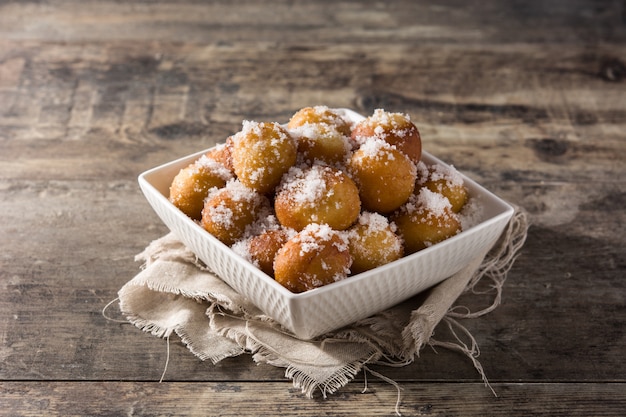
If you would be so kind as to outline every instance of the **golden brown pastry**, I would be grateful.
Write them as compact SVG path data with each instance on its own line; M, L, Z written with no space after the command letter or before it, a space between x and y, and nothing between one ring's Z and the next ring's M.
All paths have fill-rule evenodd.
M349 249L353 260L351 268L351 274L357 274L381 266L401 258L403 255L403 245L402 240L395 232L395 225L389 223L387 218L377 213L363 212L359 217L358 222L348 230Z
M382 213L390 213L406 202L414 190L416 178L416 167L408 157L393 146L379 139L369 139L353 154L348 164L348 168L358 185L362 204L365 210Z
M347 277L350 269L351 259L346 239L341 233L332 229L327 225L314 224L310 225L289 240L285 244L278 252L274 261L274 271L276 281L291 291L298 293L329 284Z
M204 201L210 189L223 187L228 179L232 178L231 172L221 164L204 156L179 171L179 172L174 178L171 184L169 192L169 200L186 215L195 220L201 219L201 212L204 205Z
M416 252L453 236L461 231L461 225L458 215L452 211L451 203L444 197L423 187L418 194L413 195L409 201L390 218L396 224L399 233L403 239L406 255Z
M250 260L269 276L274 277L273 263L277 253L287 241L289 237L289 233L284 229L276 229L274 230L267 230L258 235L251 237L246 243Z
M334 166L345 166L347 157L352 148L349 138L336 129L335 127L324 124L307 124L291 131L298 141L298 145L299 161L310 165L314 163L319 162Z
M230 171L234 174L234 170L232 158L232 137L229 137L225 143L219 144L214 147L207 152L205 156L210 159L220 163L224 166Z
M291 166L295 165L297 154L297 143L287 130L282 127L277 123L272 123L244 121L242 130L233 136L231 152L234 170L239 180L248 187L256 190L261 193L271 193L280 181L283 174L287 172Z
M196 220L210 233L240 255L293 292L302 292L387 264L453 236L469 225L472 206L463 178L454 168L439 164L428 166L421 160L421 137L408 115L377 110L361 122L354 124L340 112L324 106L302 108L292 116L286 127L275 123L243 121L242 130L207 152L197 161L180 171L170 186L170 200L187 215Z
M463 179L459 172L453 167L440 164L435 164L428 168L428 174L426 178L418 179L418 185L425 187L434 192L441 194L451 202L452 209L455 213L459 213L466 203L469 197L467 188L465 187Z
M326 106L315 106L313 107L306 107L299 110L292 116L288 123L287 128L293 130L306 125L319 125L321 124L333 127L342 134L348 136L351 134L351 127L349 122L342 118L340 114Z
M420 161L422 152L421 139L418 129L412 122L409 116L405 114L388 112L382 109L376 109L372 115L358 123L354 127L351 134L353 139L358 143L373 137L381 139L392 145L396 146L399 150L403 152L416 164Z
M283 180L277 191L274 203L276 216L282 225L299 231L312 223L327 224L335 230L344 230L351 226L356 220L360 212L361 205L357 185L342 171L328 166L314 165L303 169L295 167L290 170Z
M267 215L270 211L270 204L268 198L254 190L247 187L237 180L231 180L222 188L211 192L207 198L202 213L201 225L210 233L225 244L230 246L243 237L246 229L263 215Z

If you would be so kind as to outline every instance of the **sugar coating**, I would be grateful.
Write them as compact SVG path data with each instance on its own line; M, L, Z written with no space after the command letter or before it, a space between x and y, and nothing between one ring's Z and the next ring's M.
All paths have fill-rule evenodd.
M308 112L312 110L313 114L318 117L312 119L316 120L312 123L306 117L304 124L313 124L322 123L337 126L341 126L350 125L350 123L345 119L335 110L323 105L318 105L316 106L303 108L294 114L289 124L292 126L297 123L302 122L302 118L306 116Z
M370 116L370 120L374 121L380 124L384 124L389 125L393 127L398 127L396 120L393 116L400 116L406 120L411 121L410 115L402 113L393 113L385 111L384 109L379 108L374 110L373 114Z
M363 234L355 227L347 232L348 238L358 242L370 235L375 235L382 240L376 249L386 255L402 252L402 240L396 235L397 229L395 223L389 221L387 217L375 212L364 211L360 215L357 224L365 229ZM367 246L359 245L359 250L369 252ZM369 253L370 256L377 256L380 254Z
M295 139L290 135L276 122L259 122L248 120L244 120L242 123L242 129L233 136L233 141L238 142L242 140L242 138L252 135L258 138L263 138L264 129L269 128L278 135L277 137L273 137L269 140L256 140L252 146L259 151L268 150L273 150L273 155L277 158L281 158L282 156L277 148L284 142L292 142L293 145L296 145ZM272 169L271 166L266 168Z
M279 188L279 192L283 191L288 192L293 203L304 205L312 205L328 194L327 182L323 174L333 172L329 167L319 165L315 165L310 168L292 167L284 177ZM339 175L337 170L333 175Z
M395 232L395 225L390 222L388 218L376 212L371 212L365 211L361 213L358 219L358 223L361 225L367 226L370 230L375 231L383 231L389 228L390 229Z
M261 212L258 220L249 226L246 232L246 234L251 236L258 235L266 231L273 230L280 230L282 227L278 221L276 217L269 206L266 211Z
M343 123L344 121L341 117L340 115L334 113L334 111L327 106L323 105L315 105L317 106L313 106L313 108L316 114L321 115L326 115L331 114L333 117L333 122L337 124Z
M234 211L223 202L219 204L208 209L208 213L212 221L215 223L225 227L228 227L232 225L234 221Z
M424 184L427 181L430 174L429 168L424 161L419 161L416 165L416 175L417 179L416 184L420 185Z
M391 134L399 138L407 138L412 132L410 116L408 114L387 112L383 109L375 109L372 115L363 122L374 128L373 131L376 136L381 139L385 139L390 134Z
M242 124L242 129L232 137L233 149L233 169L241 181L247 185L264 193L269 192L277 185L282 175L296 162L297 154L297 141L280 124L273 122L269 123L244 120Z
M349 156L349 154L352 149L352 145L349 138L334 128L334 127L323 124L313 124L307 123L289 130L295 138L305 142L310 142L312 147L315 142L323 143L325 141L329 141L333 140L338 142L340 146L339 148L344 154L337 158L341 162L345 161ZM312 160L303 160L304 163L315 163L316 159ZM306 158L310 156L305 152L300 155L301 158Z
M261 206L264 201L263 196L246 186L236 179L232 179L226 183L225 187L220 189L214 188L210 190L207 199L210 199L218 193L226 193L235 204L244 202L251 203L256 207ZM234 221L234 214L232 209L227 205L222 201L215 206L205 206L212 221L217 224L227 227L231 227Z
M333 241L334 236L340 239L332 244L340 251L344 251L348 250L348 242L345 234L337 231L325 224L311 223L304 228L297 236L295 239L301 244L301 257L308 253L321 251L322 247L321 243Z
M199 168L205 168L216 175L220 178L226 181L233 179L233 173L226 167L221 163L212 159L207 157L206 155L203 155L193 164Z
M386 165L396 160L396 155L404 155L399 158L405 157L410 163L410 170L409 175L413 176L417 176L417 168L415 164L395 146L377 137L369 137L362 141L358 151L354 154L357 161L361 163L365 160L377 161L385 164Z
M395 145L392 145L381 139L377 137L369 137L363 140L359 149L362 157L372 158L376 160L380 160L384 157L393 160L393 154L389 150L393 149L397 149Z
M451 208L452 208L451 204L447 198L440 194L433 192L426 188L421 188L418 193L413 195L406 204L402 208L407 214L411 214L425 212L427 213L427 218L433 218L450 216L452 212Z
M470 198L467 202L459 214L459 217L461 225L461 230L465 231L478 224L479 224L484 214L484 207L477 198Z
M249 245L252 237L248 236L235 242L231 247L234 253L240 256L258 268L259 264L257 260L251 254Z
M463 186L464 183L462 175L456 169L452 164L448 166L443 164L438 163L432 165L429 167L424 166L428 173L424 176L420 175L418 180L423 184L429 179L432 181L445 181L448 187L458 187ZM420 170L420 174L422 173Z

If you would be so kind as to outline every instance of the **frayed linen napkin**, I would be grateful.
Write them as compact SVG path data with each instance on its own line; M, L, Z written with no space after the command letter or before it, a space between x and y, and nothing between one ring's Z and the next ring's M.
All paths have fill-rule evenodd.
M279 325L210 271L171 233L151 243L136 259L144 264L142 270L119 291L120 309L130 323L158 337L169 338L174 332L197 358L216 363L226 358L246 353L251 354L254 361L284 368L286 377L292 379L294 386L310 397L318 390L325 396L334 392L348 383L362 370L371 364L391 364L395 366L412 363L425 345L438 346L460 351L469 357L487 385L488 381L477 359L479 351L474 339L457 320L461 318L474 318L490 312L499 305L504 280L525 240L528 226L524 212L517 209L501 238L488 253L475 259L462 270L421 294L385 311L313 340L300 340ZM471 292L479 281L489 279L494 290L494 300L490 306L478 312L460 312L452 306L463 292ZM444 321L451 330L452 340L443 341L432 338L435 327ZM459 329L467 337L465 342L459 335Z

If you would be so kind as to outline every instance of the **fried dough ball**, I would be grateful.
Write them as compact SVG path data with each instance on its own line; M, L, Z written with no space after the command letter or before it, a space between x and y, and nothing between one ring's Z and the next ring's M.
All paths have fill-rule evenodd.
M192 219L197 220L201 219L201 213L204 205L204 201L210 189L223 187L232 176L231 172L221 164L204 156L195 161L195 162L180 170L171 183L169 191L169 199L175 206Z
M401 258L403 255L403 246L402 239L395 232L395 225L389 223L387 218L377 213L363 212L359 217L358 222L348 230L349 249L353 260L351 268L351 274L357 274L381 266Z
M350 136L351 132L351 127L349 122L344 119L335 111L325 106L315 106L313 107L306 107L299 110L292 116L287 125L288 129L293 130L306 125L318 125L323 124L333 127L343 135Z
M444 196L451 202L452 209L455 213L459 213L463 208L469 198L467 189L464 185L463 179L460 173L453 167L440 164L435 164L429 168L427 177L417 180L418 184Z
M393 146L379 139L370 139L364 143L352 156L347 167L359 185L361 202L365 210L383 213L390 213L406 202L414 190L416 178L416 167L408 157Z
M399 150L403 152L416 164L420 161L422 149L421 138L418 129L411 121L409 115L405 114L388 112L382 109L376 109L373 114L355 125L352 131L352 136L353 140L360 142L368 138L376 137L396 146Z
M268 275L274 277L273 263L277 253L288 240L288 233L282 229L276 230L268 230L259 235L249 238L248 247L253 263L257 264L260 269Z
M351 226L359 216L361 206L358 187L343 171L328 166L314 165L303 169L294 166L284 178L279 187L275 198L274 205L276 216L282 225L299 231L305 228L308 224L315 223L327 224L335 230L344 230Z
M300 158L303 162L310 164L319 161L332 166L340 166L345 165L346 158L352 148L349 138L334 127L324 124L306 124L291 131L298 141L298 150Z
M407 254L413 253L440 242L461 232L461 224L458 215L452 211L452 207L450 203L445 197L426 188L422 188L418 194L413 195L409 201L390 218L396 224L399 233L404 241L404 247Z
M282 127L277 123L272 123L244 121L242 130L233 136L232 156L234 171L241 182L248 187L256 190L261 193L270 193L279 183L283 174L287 172L291 166L295 165L297 154L297 144L294 138Z
M278 252L274 261L274 271L276 281L294 293L299 293L328 284L346 278L349 273L351 262L351 258L345 237L339 232L332 229L327 225L314 224L309 225L295 236L289 240L285 244Z
M207 152L205 156L210 159L220 163L232 172L234 173L234 170L232 158L232 137L229 137L225 143L219 144L214 147Z
M268 275L273 277L273 261L277 252L284 244L288 239L296 234L294 230L282 227L273 213L267 215L260 218L246 230L244 237L233 244L231 248L233 251L260 269Z
M205 229L223 243L229 246L244 236L246 228L265 214L270 213L270 204L267 197L247 187L237 180L230 180L225 187L211 192L207 198L202 213L201 224Z

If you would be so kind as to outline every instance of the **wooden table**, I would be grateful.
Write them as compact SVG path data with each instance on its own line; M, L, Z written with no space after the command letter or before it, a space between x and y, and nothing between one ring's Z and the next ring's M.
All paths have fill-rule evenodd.
M144 170L213 145L240 129L242 119L286 121L298 108L315 104L353 108L365 114L378 108L409 113L421 131L425 149L461 170L505 199L527 210L531 224L526 245L505 282L502 305L488 316L464 322L481 347L480 361L498 397L485 387L469 360L456 352L425 349L416 363L402 368L373 368L402 386L402 415L470 416L504 415L617 416L626 413L626 288L626 4L621 1L402 1L140 1L92 1L0 2L0 416L239 415L393 415L397 391L392 385L370 375L365 393L363 375L327 399L306 399L284 376L282 369L255 365L247 354L215 364L200 361L173 338L167 371L161 384L167 352L165 341L104 318L101 310L140 269L133 256L167 231L142 196L135 178ZM475 297L463 301L474 308Z

